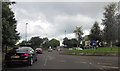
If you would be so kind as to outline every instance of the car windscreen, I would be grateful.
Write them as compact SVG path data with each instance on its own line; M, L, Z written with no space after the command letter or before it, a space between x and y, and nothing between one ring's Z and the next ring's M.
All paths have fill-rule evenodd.
M20 48L15 51L18 53L29 53L30 51L30 49L28 48Z

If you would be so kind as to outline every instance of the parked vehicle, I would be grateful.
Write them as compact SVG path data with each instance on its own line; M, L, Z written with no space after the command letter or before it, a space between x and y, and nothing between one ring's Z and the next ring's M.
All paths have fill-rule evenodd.
M35 51L36 49L36 53L38 53L42 54L43 52L42 48L36 48Z
M84 50L82 48L78 47L77 46L76 50Z
M53 50L56 50L56 48L53 48Z
M52 50L54 49L50 48L49 47L48 52L52 52Z
M20 48L10 50L5 56L5 63L8 67L9 66L12 64L16 64L23 63L27 65L32 66L32 65L36 60L37 62L37 53L30 47L18 47Z
M74 50L71 48L67 49L70 50Z
M60 51L61 50L60 47L57 47L57 51Z

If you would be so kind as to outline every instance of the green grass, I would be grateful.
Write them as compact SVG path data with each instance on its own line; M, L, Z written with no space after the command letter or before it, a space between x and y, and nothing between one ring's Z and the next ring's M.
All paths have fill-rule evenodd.
M103 47L95 49L91 48L91 49L77 50L70 50L64 52L66 53L71 53L76 52L74 53L79 52L84 52L82 53L87 52L118 52L119 49L120 51L120 47L115 47L117 46L113 47L112 46L112 50L110 50L110 47Z

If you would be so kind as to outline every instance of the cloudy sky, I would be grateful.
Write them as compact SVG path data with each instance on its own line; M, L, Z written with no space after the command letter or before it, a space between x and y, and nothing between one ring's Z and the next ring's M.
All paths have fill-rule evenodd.
M49 39L54 38L59 39L61 42L65 35L65 29L66 31L66 36L69 38L75 38L75 34L73 32L77 25L78 27L81 26L82 26L82 31L83 29L84 35L85 35L89 34L89 30L90 30L95 21L99 22L100 25L101 23L101 19L103 19L103 17L104 7L110 3L111 2L17 2L16 4L11 6L12 10L15 12L15 18L16 18L18 22L17 23L17 29L19 33L20 31L21 40L25 39L25 24L28 23L27 28L28 33L28 37L26 38L30 39L32 37L37 36L44 37L48 37ZM102 27L101 28L102 30Z

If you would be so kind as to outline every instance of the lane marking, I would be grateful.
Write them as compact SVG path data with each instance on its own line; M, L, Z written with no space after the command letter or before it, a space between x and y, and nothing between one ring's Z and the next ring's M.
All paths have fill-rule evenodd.
M93 64L91 62L88 64Z
M86 64L88 62L80 62Z
M102 64L109 65L113 65L110 63L96 63L98 64Z
M47 60L47 55L45 61L44 66L46 66Z
M107 68L112 68L116 69L120 68L120 67L110 66L101 66Z
M99 68L100 70L105 71L103 68Z

